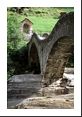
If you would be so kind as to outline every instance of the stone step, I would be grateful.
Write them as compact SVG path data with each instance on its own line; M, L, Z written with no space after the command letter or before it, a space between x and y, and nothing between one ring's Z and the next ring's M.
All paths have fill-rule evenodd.
M8 89L12 88L10 89L15 88L30 88L33 87L31 88L41 87L42 85L42 83L38 82L35 83L35 82L30 83L32 82L28 83L12 83L8 84Z
M28 97L34 94L34 93L38 95L39 94L38 90L40 90L42 85L41 86L41 82L42 76L40 75L26 74L25 75L24 74L20 75L13 76L8 80L7 85L8 83L7 88L8 96L7 97L9 98L18 97L16 98L20 97L18 98L25 97L23 98Z
M9 84L13 85L11 84L16 84L16 83L20 84L27 83L25 84L30 83L37 83L42 81L40 80L35 79L33 82L33 80L29 80L24 82L25 81L20 82L16 82L12 81L8 82L8 86Z
M22 93L15 94L17 93L9 93L7 96L8 99L16 98L20 98L18 99L23 98L27 98L33 95L36 96L41 96L41 93L37 92L30 92L32 91L26 93L24 94L25 93L20 94Z
M34 94L40 94L39 89L41 88L28 88L26 89L12 89L7 92L8 96L8 98L13 97L22 97L20 96L25 97L26 97L30 96Z
M29 74L23 74L21 75L15 75L11 77L8 81L9 82L32 82L36 81L37 82L41 81L42 77L41 75L37 75Z
M9 89L8 87L8 92L13 91L15 92L20 91L24 91L22 90L27 91L29 91L34 90L32 91L37 90L38 90L42 87L40 86L36 87L38 86L34 87L27 87L21 88L23 87L19 88L15 88L13 87Z

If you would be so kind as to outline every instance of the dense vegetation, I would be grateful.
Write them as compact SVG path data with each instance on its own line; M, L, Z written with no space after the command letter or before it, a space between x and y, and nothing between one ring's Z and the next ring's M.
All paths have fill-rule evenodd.
M23 19L27 17L29 19L33 22L33 31L36 32L41 35L45 32L46 32L50 33L54 26L57 22L60 15L60 12L68 12L73 11L73 8L52 8L54 7L48 8L43 8L37 7L39 8L33 7L35 8L27 7L9 7L7 10L7 64L8 78L13 75L16 74L26 73L28 69L28 62L27 58L28 46L28 41L25 40L25 38L21 32L20 34L20 24ZM73 56L70 60L71 63L73 63Z

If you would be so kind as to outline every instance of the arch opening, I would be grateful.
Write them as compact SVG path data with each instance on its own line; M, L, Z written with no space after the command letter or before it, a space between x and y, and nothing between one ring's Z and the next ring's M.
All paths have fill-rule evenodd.
M30 27L26 22L23 26L23 32L25 33L29 33Z
M32 44L32 46L30 52L30 71L34 74L40 74L41 72L39 59L38 52L36 47L35 44Z
M50 84L54 81L53 80L55 81L59 79L59 78L63 78L63 76L64 70L67 64L70 57L71 56L73 55L74 47L74 40L68 37L64 37L59 39L58 40L53 46L48 57L47 64L46 63L46 68L44 76L44 79L47 85L48 83L48 85Z

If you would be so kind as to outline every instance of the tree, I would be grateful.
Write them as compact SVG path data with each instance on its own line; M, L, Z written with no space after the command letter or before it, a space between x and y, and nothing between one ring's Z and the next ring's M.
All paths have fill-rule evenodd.
M17 20L17 16L16 15L8 14L7 21L7 40L8 48L13 49L17 49L17 45L20 40L19 31L19 25Z

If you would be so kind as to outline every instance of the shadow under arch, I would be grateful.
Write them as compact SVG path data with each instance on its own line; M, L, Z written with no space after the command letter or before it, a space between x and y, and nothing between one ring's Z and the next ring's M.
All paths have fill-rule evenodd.
M58 79L63 77L64 70L66 65L68 61L70 56L73 54L74 48L74 39L67 36L60 38L57 40L58 41L54 43L49 54L46 66L46 69L44 75L44 82L48 85L52 83L54 79L55 80L59 80Z
M40 64L38 53L38 51L35 44L34 43L31 45L29 58L30 60L30 72L32 72L34 74L40 74L41 73Z

